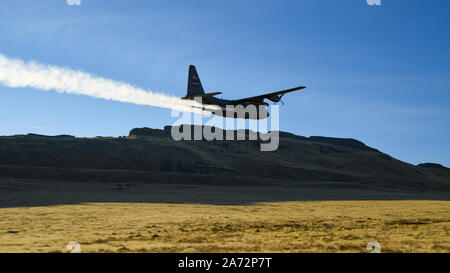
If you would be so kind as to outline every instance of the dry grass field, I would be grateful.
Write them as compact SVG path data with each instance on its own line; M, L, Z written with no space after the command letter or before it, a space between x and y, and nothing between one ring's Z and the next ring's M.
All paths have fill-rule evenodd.
M80 242L82 252L368 252L365 248L369 241L378 241L381 246L381 252L450 252L450 202L446 201L323 201L305 202L272 202L233 206L198 204L136 203L89 203L47 206L6 208L0 208L0 252L68 252L65 245L70 241Z

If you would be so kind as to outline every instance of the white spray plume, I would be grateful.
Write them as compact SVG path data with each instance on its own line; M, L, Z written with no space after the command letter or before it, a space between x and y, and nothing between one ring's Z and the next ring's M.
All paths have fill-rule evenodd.
M173 109L181 111L194 112L202 112L199 108L201 105L194 101L185 100L172 96L160 93L155 93L131 85L127 83L112 80L93 76L87 73L57 66L39 64L35 62L30 62L26 63L22 60L9 58L0 53L0 83L6 86L15 88L20 87L29 87L46 91L54 90L61 93L65 93L83 95L115 101Z

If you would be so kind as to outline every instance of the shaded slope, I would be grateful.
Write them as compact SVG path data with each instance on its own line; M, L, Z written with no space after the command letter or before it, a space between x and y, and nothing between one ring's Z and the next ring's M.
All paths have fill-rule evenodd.
M384 189L401 189L413 191L433 190L450 191L450 171L446 168L431 168L427 165L415 166L395 159L356 140L324 137L302 137L280 131L280 146L276 152L260 152L260 141L174 141L170 136L170 126L162 130L143 128L131 130L129 137L113 138L76 138L69 136L59 136L51 137L35 135L25 135L0 137L0 177L13 177L76 181L170 183L197 183L226 185L247 184L308 185L330 187Z

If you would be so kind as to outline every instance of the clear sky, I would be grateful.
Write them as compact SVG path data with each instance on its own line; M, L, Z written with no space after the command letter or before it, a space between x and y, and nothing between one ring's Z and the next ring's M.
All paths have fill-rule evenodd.
M196 65L205 89L223 92L224 98L235 99L302 85L308 86L306 90L284 96L286 105L280 108L280 129L304 136L316 135L354 138L408 163L435 162L450 166L450 0L381 0L381 6L369 6L365 0L279 0L275 1L225 0L158 1L142 0L81 0L81 6L68 6L65 0L1 0L0 5L0 55L78 69L99 76L129 83L143 88L178 96L185 96L188 64ZM49 135L68 134L79 136L125 136L134 127L162 128L177 120L170 116L170 110L25 88L11 88L0 86L0 135L22 134L30 132Z

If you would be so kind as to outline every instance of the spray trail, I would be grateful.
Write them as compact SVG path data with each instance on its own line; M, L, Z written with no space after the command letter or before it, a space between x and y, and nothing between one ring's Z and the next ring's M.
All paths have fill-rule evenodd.
M183 100L179 98L160 93L156 93L139 88L126 83L93 76L87 73L57 66L39 64L34 62L30 62L26 63L22 60L9 58L0 53L0 83L6 86L15 88L20 87L29 87L46 91L54 90L61 93L66 93L80 95L85 95L93 97L122 102L166 108L182 111L193 112L202 112L197 108L192 108L202 106L194 101Z

